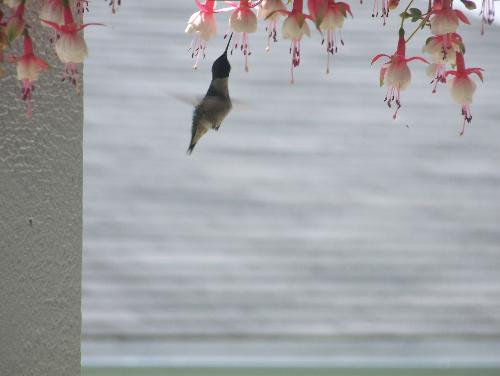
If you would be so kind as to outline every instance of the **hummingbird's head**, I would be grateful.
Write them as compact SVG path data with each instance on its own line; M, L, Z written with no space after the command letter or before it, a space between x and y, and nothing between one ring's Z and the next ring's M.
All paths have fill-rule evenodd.
M212 66L212 79L228 78L230 73L231 67L229 62L227 58L227 51L225 51L220 57L215 60Z
M231 67L227 57L228 49L233 35L232 32L230 36L225 50L221 56L215 60L212 66L212 79L228 78L230 73Z

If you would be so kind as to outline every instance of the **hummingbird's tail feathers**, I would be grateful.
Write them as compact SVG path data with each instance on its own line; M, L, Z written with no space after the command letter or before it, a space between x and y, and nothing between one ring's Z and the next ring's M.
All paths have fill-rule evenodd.
M188 148L186 152L187 155L191 155L196 145L196 143L191 143Z

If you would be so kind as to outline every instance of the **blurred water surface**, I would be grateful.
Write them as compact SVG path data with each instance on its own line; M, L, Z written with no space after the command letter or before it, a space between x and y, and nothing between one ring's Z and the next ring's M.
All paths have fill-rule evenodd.
M95 1L87 21L106 22L107 28L89 27L86 32L91 54L85 67L85 141L83 331L83 364L170 365L196 364L423 365L499 365L500 359L500 73L497 68L500 51L500 29L493 27L481 38L478 22L463 30L469 64L485 67L485 83L479 85L472 110L474 118L464 137L459 137L460 115L444 86L433 96L422 66L414 64L412 89L403 93L400 119L395 123L383 101L385 90L378 87L378 67L369 67L370 58L378 52L393 52L397 27L370 19L371 4L352 5L355 18L345 21L344 44L333 60L333 74L325 75L326 56L318 34L303 41L302 64L296 72L296 85L289 85L289 44L282 40L266 54L263 24L251 40L250 73L244 73L241 53L232 55L231 94L247 104L246 110L232 112L217 133L206 134L191 157L185 155L190 133L191 107L173 99L172 94L203 95L209 85L211 61L223 50L227 16L219 16L219 38L209 45L207 58L195 72L187 49L191 39L183 33L186 20L196 7L188 0L127 1L113 18L105 2ZM419 54L424 36L409 46L409 55Z

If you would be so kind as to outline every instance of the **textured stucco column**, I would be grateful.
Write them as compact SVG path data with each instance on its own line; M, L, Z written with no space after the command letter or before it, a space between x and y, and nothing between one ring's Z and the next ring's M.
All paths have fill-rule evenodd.
M51 31L37 26L31 31L37 53L51 65L49 72L41 75L34 98L33 119L28 121L25 115L25 105L20 99L20 84L15 77L15 66L2 65L9 73L0 80L0 376L74 376L80 374L82 209L82 148L83 106L82 95L77 96L72 85L59 79L62 68L49 44L49 38L53 35ZM32 25L36 22L33 8L27 14ZM20 52L21 40L14 42L14 51Z

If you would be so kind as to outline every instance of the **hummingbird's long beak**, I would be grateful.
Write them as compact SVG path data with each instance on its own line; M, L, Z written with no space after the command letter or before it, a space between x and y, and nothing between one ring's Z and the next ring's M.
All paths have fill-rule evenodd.
M232 32L228 41L227 45L225 49L224 54L227 54L230 43L233 36L234 32Z

